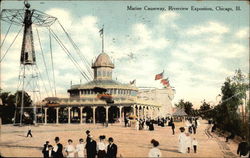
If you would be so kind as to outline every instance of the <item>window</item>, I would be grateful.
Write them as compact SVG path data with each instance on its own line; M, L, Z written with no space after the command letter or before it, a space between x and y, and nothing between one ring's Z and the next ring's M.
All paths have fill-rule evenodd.
M97 76L101 76L101 71L97 71Z

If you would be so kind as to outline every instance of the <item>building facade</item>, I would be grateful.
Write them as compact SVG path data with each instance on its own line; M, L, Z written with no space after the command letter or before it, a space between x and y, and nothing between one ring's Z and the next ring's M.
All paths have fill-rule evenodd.
M94 77L93 81L83 84L72 85L68 90L69 98L60 98L50 97L45 99L42 107L39 107L42 111L44 119L42 119L44 123L96 123L113 122L119 122L123 121L125 117L133 115L139 118L145 118L147 117L154 118L159 116L160 110L162 104L160 104L154 100L149 100L141 99L138 95L139 89L131 84L123 84L119 82L112 79L112 70L114 69L114 65L111 61L109 56L105 53L101 53L92 64L92 68L94 72ZM98 98L99 93L94 90L96 87L106 89L107 93L111 95L114 103L108 105L105 101Z
M172 100L174 99L175 90L170 87L166 87L166 88L159 89L155 88L139 88L139 90L137 96L138 99L143 100L155 102L156 104L160 105L160 111L159 116L164 117L171 115L173 110L172 104Z

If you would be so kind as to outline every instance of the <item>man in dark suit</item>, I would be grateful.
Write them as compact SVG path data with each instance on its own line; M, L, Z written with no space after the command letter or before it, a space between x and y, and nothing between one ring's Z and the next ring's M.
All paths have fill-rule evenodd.
M117 145L112 142L114 141L112 137L111 137L108 139L109 143L109 144L107 148L107 158L116 158L117 152Z
M46 157L45 154L49 149L48 147L49 145L49 141L46 141L45 145L44 143L44 147L42 151L42 152L44 156L45 157Z
M171 122L172 133L174 136L175 132L175 126L174 122Z
M63 158L63 152L62 154L63 146L61 143L58 142L60 141L59 137L55 137L55 142L57 146L57 148L54 155L56 155L53 157L59 158Z
M97 154L97 145L95 139L94 141L91 135L89 137L90 139L89 143L86 143L86 147L84 148L86 148L87 158L95 158L95 157Z
M90 131L88 129L86 132L87 137L86 139L86 143L87 145L90 141Z
M242 139L242 143L241 141L238 146L237 153L240 157L244 157L248 155L248 153L250 157L249 150L249 146L247 142L245 137L243 137Z
M47 149L44 153L44 158L54 158L56 156L54 151L53 150L53 146L52 145L48 145L48 151Z

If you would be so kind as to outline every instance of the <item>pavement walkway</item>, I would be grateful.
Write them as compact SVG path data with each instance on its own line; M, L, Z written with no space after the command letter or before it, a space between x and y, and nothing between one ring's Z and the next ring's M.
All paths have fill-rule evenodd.
M9 125L2 125L1 129L0 152L2 156L11 157L42 157L42 148L45 141L49 140L53 146L54 144L54 137L59 136L63 145L66 145L68 139L72 139L75 146L80 138L86 138L85 131L90 130L95 140L98 140L99 135L106 135L106 137L113 137L115 142L118 146L118 157L147 157L149 151L151 147L150 141L153 139L158 140L160 144L159 148L160 148L163 157L236 157L237 144L233 142L227 143L225 142L225 138L220 137L210 132L210 126L206 122L208 121L202 121L197 131L197 135L191 135L198 140L198 153L193 152L184 154L178 153L178 143L179 127L184 126L184 123L176 123L176 134L172 135L171 127L165 127L155 126L155 131L151 131L145 130L137 131L133 128L127 127L127 128L120 124L109 125L109 127L104 127L100 124L95 125L91 124L52 124L36 126L31 126L33 137L31 138L26 137L28 126L20 127Z

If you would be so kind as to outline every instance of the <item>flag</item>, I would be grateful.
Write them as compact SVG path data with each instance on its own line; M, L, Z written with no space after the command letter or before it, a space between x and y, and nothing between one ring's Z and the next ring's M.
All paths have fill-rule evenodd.
M136 80L135 78L132 82L131 80L130 83L131 85L135 84Z
M161 82L163 85L168 87L169 86L170 86L168 78L166 79L162 79Z
M167 77L166 79L162 79L161 82L162 83L170 82L169 81Z
M164 70L162 73L158 74L155 76L155 80L158 80L163 78L163 76Z
M99 30L100 35L102 38L103 34L103 30L104 32L103 27L101 30Z

